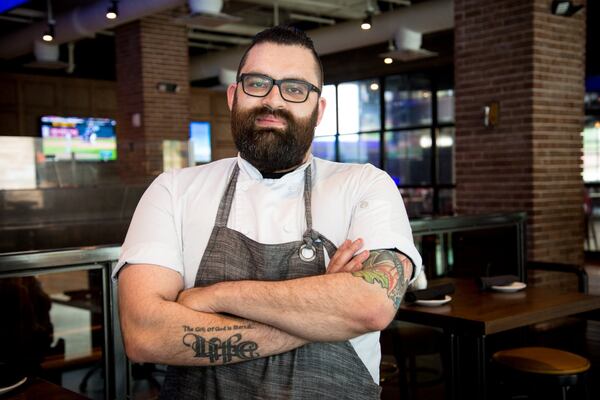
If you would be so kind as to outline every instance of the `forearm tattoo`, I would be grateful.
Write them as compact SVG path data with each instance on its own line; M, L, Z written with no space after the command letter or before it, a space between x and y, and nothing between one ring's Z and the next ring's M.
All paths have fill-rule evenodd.
M360 277L370 284L380 283L381 287L387 290L387 294L394 304L395 308L398 309L408 286L408 281L404 275L404 265L412 265L411 261L406 257L401 254L388 250L375 250L370 252L369 258L363 264L363 269L352 273L355 277Z
M228 338L224 340L218 337L206 338L197 333L204 333L230 331L243 331L247 329L252 329L252 325L238 325L218 327L192 327L183 325L184 335L182 339L183 343L186 347L190 347L193 351L193 357L202 358L208 358L211 364L227 364L233 361L235 356L238 361L255 359L260 357L258 350L258 343L251 341L243 341L242 333L234 333Z

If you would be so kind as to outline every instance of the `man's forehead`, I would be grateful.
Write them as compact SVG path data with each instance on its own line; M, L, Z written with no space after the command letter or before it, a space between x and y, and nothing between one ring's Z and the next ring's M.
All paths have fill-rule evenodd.
M317 72L319 68L311 51L307 48L296 45L284 45L272 43L262 43L253 47L248 53L245 64L240 72L245 73L249 72L266 74L276 79L289 78L294 78L307 80L313 82L319 82L320 78Z

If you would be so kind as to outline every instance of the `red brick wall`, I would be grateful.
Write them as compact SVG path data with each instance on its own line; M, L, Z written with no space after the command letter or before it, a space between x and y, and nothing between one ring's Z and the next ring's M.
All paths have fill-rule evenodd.
M176 140L187 140L189 135L190 103L189 67L186 26L172 24L172 16L166 11L125 25L116 29L117 79L119 142L119 159L124 175L147 176L154 176L163 170L162 149L162 141L167 139ZM161 82L178 84L179 88L177 93L158 92L157 84ZM141 115L141 127L132 126L132 115L137 113Z
M583 222L582 205L583 185L581 175L584 79L585 13L581 11L571 18L554 16L550 12L550 2L545 0L499 0L492 3L486 0L455 0L456 183L456 208L459 213L479 213L522 210L528 211L528 258L532 260L583 263ZM499 124L491 129L483 126L483 106L494 101L500 105Z

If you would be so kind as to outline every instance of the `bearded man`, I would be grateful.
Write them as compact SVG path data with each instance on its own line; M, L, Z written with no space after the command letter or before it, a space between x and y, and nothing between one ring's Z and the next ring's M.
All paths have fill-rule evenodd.
M392 321L412 275L417 277L422 261L413 243L411 230L401 196L392 180L382 171L370 165L332 163L312 156L310 150L315 128L322 118L326 102L320 95L323 82L322 66L311 41L303 32L287 27L274 27L258 34L240 61L237 82L227 88L232 133L239 152L238 157L160 175L142 197L134 215L113 277L118 280L121 325L127 356L136 362L169 364L161 395L162 399L379 399L379 332Z

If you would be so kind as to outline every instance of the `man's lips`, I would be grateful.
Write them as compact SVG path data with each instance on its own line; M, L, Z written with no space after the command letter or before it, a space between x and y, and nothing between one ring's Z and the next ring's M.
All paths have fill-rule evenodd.
M255 124L264 127L279 127L286 126L286 121L283 119L272 116L260 116L255 119Z

